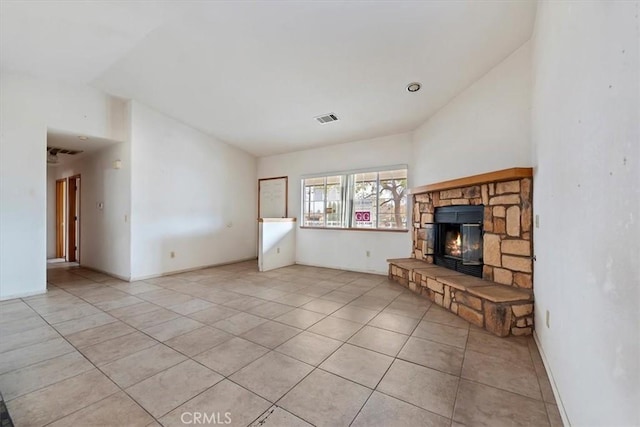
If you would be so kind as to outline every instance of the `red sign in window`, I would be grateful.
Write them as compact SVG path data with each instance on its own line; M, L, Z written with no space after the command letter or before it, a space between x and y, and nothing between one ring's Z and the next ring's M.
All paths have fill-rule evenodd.
M361 221L366 222L371 221L371 213L368 211L356 211L355 213L355 217L356 221Z

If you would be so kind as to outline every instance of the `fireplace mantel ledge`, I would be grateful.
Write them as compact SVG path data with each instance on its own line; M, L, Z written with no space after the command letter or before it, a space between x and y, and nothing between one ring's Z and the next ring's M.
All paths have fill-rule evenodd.
M413 195L427 193L435 191L439 191L488 183L499 182L525 178L531 178L533 175L533 168L527 167L517 167L460 178L412 188L408 193Z

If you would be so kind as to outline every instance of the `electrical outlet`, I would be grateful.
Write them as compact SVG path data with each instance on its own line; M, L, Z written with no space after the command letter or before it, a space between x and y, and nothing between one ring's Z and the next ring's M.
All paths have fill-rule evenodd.
M370 257L371 253L370 255L370 251L366 251L366 257Z
M280 253L280 249L278 246L277 251L278 255Z
M548 329L549 327L550 329L550 314L549 310L546 310L545 322Z
M539 228L539 215L536 214L535 217L535 227L538 228Z
M175 258L175 253L176 252L172 251L170 253L170 258Z

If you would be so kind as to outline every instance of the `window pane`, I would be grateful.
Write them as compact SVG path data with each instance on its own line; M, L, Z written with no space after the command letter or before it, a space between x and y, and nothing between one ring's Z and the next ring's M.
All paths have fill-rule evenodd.
M324 226L324 222L325 178L315 178L303 180L304 191L303 222L304 226Z
M407 206L406 199L407 171L405 170L388 171L380 172L379 195L378 209L379 213L378 228L384 228L407 229Z
M344 183L344 176L331 176L327 178L327 199L326 212L327 218L326 227L344 227L342 220L342 211L343 209L342 198Z
M377 187L377 172L368 173L355 174L354 184L353 209L352 226L359 228L375 228L377 216L377 198L378 194Z

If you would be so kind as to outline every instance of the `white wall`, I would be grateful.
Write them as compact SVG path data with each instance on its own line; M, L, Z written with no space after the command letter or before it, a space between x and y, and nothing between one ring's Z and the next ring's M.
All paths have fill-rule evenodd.
M111 111L112 98L88 87L73 87L61 84L4 72L0 76L0 299L45 292L46 286L46 263L47 247L46 214L46 139L47 127L107 138L112 137L117 126Z
M530 145L531 53L530 42L520 48L484 76L458 95L416 130L413 135L413 185L423 185L513 167L525 167L531 165Z
M534 213L540 217L540 228L535 230L535 264L536 334L547 361L569 421L574 425L640 425L639 317L640 279L640 115L638 2L540 2L534 36L532 137L534 152ZM545 327L545 310L550 311L550 328Z
M401 164L408 164L411 173L410 155L411 149L410 133L396 135L285 154L265 157L258 159L258 178L289 176L289 216L301 218L301 175ZM385 260L389 258L408 257L411 251L411 241L409 233L363 231L302 229L298 227L296 234L296 263L358 271L386 274L388 266ZM409 180L409 187L414 186L414 182ZM370 257L366 257L366 251L370 251Z
M289 221L269 221L267 218L259 223L258 261L259 271L267 271L295 264L296 252L295 239L296 223Z
M132 102L132 233L131 238L132 279L257 257L257 188L256 158L136 102ZM175 252L175 258L171 258L170 253Z

